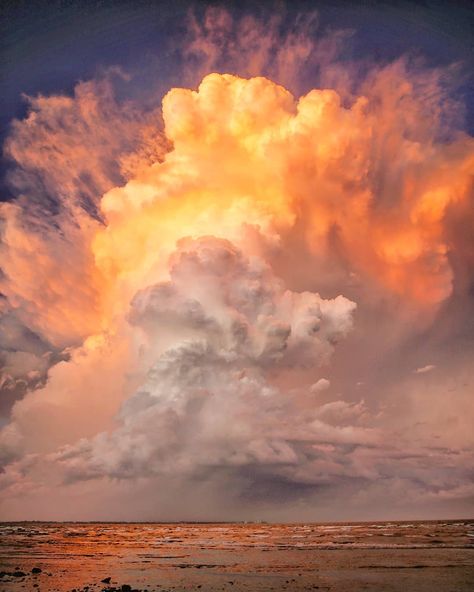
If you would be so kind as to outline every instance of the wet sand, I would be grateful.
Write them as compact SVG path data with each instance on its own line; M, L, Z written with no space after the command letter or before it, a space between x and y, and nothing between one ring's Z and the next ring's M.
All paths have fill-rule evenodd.
M93 592L119 590L178 591L275 591L330 590L336 592L372 591L461 592L474 590L474 521L461 521L275 525L265 524L136 524L86 523L0 523L0 592L30 591L47 592Z

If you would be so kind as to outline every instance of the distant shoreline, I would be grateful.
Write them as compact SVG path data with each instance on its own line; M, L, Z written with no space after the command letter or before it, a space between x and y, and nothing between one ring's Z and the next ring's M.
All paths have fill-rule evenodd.
M0 525L39 524L109 524L140 525L216 525L294 525L355 525L378 524L399 524L434 523L455 523L474 522L474 517L469 518L452 518L446 519L442 518L434 519L373 520L353 521L319 521L315 522L307 521L295 521L283 522L262 520L234 521L193 521L188 520L166 521L161 520L139 521L83 520L14 520L6 521L0 520Z

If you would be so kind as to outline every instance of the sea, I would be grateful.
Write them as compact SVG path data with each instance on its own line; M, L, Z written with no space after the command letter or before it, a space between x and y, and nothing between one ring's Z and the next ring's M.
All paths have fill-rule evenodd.
M0 592L103 592L229 591L238 592L328 590L334 592L381 591L406 592L474 592L474 520L433 521L302 524L233 523L44 523L40 522L0 523Z

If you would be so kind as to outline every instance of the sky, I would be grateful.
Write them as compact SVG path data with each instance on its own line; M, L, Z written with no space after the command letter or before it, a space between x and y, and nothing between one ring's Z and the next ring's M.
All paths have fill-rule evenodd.
M472 517L474 497L474 201L473 12L468 3L365 2L360 7L344 2L5 2L1 8L0 183L0 520L228 520L317 521Z

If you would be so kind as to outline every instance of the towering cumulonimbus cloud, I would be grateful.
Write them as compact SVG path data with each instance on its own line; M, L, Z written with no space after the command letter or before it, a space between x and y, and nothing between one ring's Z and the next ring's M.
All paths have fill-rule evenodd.
M310 422L310 415L301 418L303 425L291 426L287 417L295 418L293 403L278 387L278 372L310 365L317 366L327 360L334 346L351 328L355 304L341 296L333 300L322 299L318 294L290 292L259 258L247 258L227 240L205 237L196 240L183 239L171 257L169 281L156 284L137 293L131 304L130 322L144 331L149 348L154 350L155 359L142 386L123 406L120 414L121 426L110 435L101 434L89 442L67 447L57 458L66 468L69 478L88 478L92 476L133 477L174 473L195 473L205 467L295 463L298 456L290 441Z
M169 504L201 476L217 490L231 482L237 508L245 508L245 500L272 490L272 483L309 499L319 490L348 492L362 505L405 487L412 498L469 496L468 452L473 442L437 438L445 417L428 415L420 400L420 381L436 380L439 360L420 360L407 372L402 395L377 392L384 385L366 386L350 365L334 360L355 382L349 397L337 391L341 377L330 375L331 361L344 347L356 349L345 356L365 364L356 340L382 355L400 351L418 329L426 332L456 288L456 269L452 263L452 219L472 200L473 139L449 125L452 105L445 102L437 72L413 70L401 61L371 72L355 97L352 89L314 89L299 98L267 77L208 73L196 89L171 88L159 107L143 112L131 103L121 105L113 98L111 79L79 84L74 97L36 98L26 119L14 125L6 150L18 165L11 182L21 194L15 202L2 204L1 275L4 381L19 396L0 435L0 457L5 468L0 476L9 515L18 516L17 495L22 493L32 509L41 497L89 483L105 492L113 481L169 480ZM207 68L216 61L214 30L235 26L220 12L196 30L187 54L205 53ZM293 33L283 48L294 56L307 56L306 38ZM267 38L257 70L267 63L272 40ZM458 398L459 408L470 410L471 401L462 390ZM272 61L276 79L286 74ZM453 468L454 447L459 463Z

